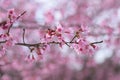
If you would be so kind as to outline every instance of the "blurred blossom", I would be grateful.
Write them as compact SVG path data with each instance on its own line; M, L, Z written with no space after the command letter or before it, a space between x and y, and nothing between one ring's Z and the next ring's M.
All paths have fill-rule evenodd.
M0 80L120 80L120 23L120 0L0 0Z

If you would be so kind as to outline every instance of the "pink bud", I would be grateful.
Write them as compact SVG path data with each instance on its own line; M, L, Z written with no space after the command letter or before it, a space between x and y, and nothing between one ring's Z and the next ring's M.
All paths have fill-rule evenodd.
M56 31L60 32L64 29L63 28L59 23L56 30Z

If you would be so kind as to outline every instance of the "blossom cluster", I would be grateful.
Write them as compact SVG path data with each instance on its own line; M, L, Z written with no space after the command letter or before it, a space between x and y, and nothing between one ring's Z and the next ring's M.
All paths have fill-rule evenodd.
M88 33L87 32L87 28L86 27L81 25L74 28L75 29L67 28L69 29L63 28L65 27L60 24L56 25L52 28L49 28L45 30L43 35L45 36L41 37L42 39L38 42L40 43L29 43L25 42L25 30L23 27L23 33L22 37L23 41L22 43L15 41L14 37L15 36L10 34L10 30L11 30L13 25L20 17L26 13L26 11L25 11L19 15L17 16L14 10L15 9L12 9L8 11L8 20L4 21L6 22L1 23L1 29L2 29L4 33L0 34L0 41L1 39L0 43L2 44L1 46L2 48L1 52L2 50L1 54L5 53L6 48L7 50L7 46L14 46L18 45L21 46L25 46L29 48L30 52L28 56L26 57L31 60L38 59L38 58L41 59L42 57L42 52L43 52L48 49L46 48L51 46L51 44L58 45L62 48L63 45L65 45L69 47L71 49L75 50L77 54L78 53L87 54L92 54L96 48L96 43L100 43L103 41L97 42L91 42L87 41L87 40L84 34ZM34 52L36 53L33 53Z

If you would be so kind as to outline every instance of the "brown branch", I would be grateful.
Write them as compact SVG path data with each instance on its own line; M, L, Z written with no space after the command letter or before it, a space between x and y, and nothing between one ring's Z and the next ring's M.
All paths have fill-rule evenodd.
M15 43L15 45L18 45L30 47L35 47L42 46L46 44L50 44L48 45L53 44L61 44L62 42L50 41L52 42L46 42L48 43L44 42L36 43L31 44L25 43ZM104 41L100 41L96 42L90 43L90 45L102 43ZM77 42L64 42L66 44L75 44L73 43L78 44L78 42ZM0 43L5 43L7 40L3 41L0 41Z
M8 41L6 40L4 41L0 41L0 45L2 43L6 43Z
M16 19L17 20L27 12L25 11L21 13Z
M25 29L23 29L23 43L25 43Z
M10 29L12 28L13 24L13 22L8 29L7 33L6 33L9 37Z
M72 42L77 36L78 35L75 35L70 42Z
M60 44L62 42L57 42L54 41L50 42L46 42L48 43L44 42L32 44L24 43L16 43L16 45L20 45L30 47L34 47L41 46L47 44Z
M99 44L99 43L103 43L103 41L100 41L96 42L90 43L90 45Z
M34 46L41 46L47 44L61 44L62 42L57 42L54 41L50 42L46 42L48 43L44 42L32 44L22 43L16 43L16 45L20 45L29 47ZM71 44L75 44L73 43L78 44L78 42L64 42L66 45ZM99 41L97 42L90 43L90 45L101 43L104 41Z

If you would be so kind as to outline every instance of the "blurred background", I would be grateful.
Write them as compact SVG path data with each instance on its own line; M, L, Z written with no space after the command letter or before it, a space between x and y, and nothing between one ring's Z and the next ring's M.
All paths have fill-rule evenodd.
M89 30L87 35L84 36L86 36L88 41L91 42L99 41L103 40L103 43L97 44L98 49L95 51L93 57L87 57L89 56L84 57L81 55L70 49L69 47L65 46L64 45L62 49L53 45L51 48L53 49L48 49L43 56L43 60L39 60L34 62L25 62L24 59L24 55L28 55L30 51L29 50L28 48L24 47L12 47L8 48L6 52L8 53L7 56L3 57L0 58L0 80L120 80L120 46L120 1L118 0L0 0L0 23L6 20L7 20L7 13L9 9L13 9L14 8L16 13L19 14L23 12L23 11L27 11L28 12L19 19L20 20L15 22L11 31L11 34L14 35L15 39L19 41L23 41L22 40L20 36L23 34L21 33L23 28L27 29L26 30L26 42L30 43L34 43L39 42L40 38L42 35L41 29L43 31L47 29L48 28L53 28L54 25L61 24L63 28L69 29L71 29L77 26L78 27L81 25L87 26Z

